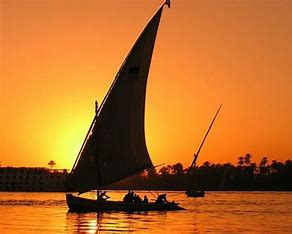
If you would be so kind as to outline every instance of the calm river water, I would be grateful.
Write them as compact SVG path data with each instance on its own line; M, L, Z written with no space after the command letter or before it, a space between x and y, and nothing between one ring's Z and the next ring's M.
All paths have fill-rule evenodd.
M204 198L188 198L181 194L168 192L168 199L177 201L188 210L182 211L154 212L139 212L135 213L115 212L98 214L94 213L79 214L73 213L68 213L64 193L24 193L0 192L0 234L13 233L117 233L122 232L127 233L131 232L138 233L204 233L208 232L215 233L292 233L292 193L284 192L208 192ZM114 199L121 199L125 193L124 191L113 192L109 191L108 193ZM147 193L148 198L155 198L149 193ZM143 196L144 192L136 192Z

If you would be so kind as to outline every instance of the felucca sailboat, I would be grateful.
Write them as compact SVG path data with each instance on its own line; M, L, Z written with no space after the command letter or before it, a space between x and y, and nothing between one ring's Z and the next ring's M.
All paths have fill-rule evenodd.
M189 169L188 173L191 174L193 173L193 170L195 170L196 164L199 154L206 139L213 125L220 110L222 106L222 104L221 104L216 113L202 141L198 149L197 153L194 154L194 158ZM205 192L202 190L198 191L196 188L196 185L191 186L193 187L187 189L185 193L188 197L203 197L205 196ZM194 182L193 180L191 183Z
M165 5L170 6L170 1L167 0L158 10L148 23L140 35L124 61L99 108L96 107L96 112L92 122L79 153L75 162L68 181L69 191L76 191L80 194L97 189L97 195L99 195L99 191L105 186L113 183L142 171L154 167L148 153L145 141L144 124L145 101L146 85L156 36L162 12ZM184 209L174 202L167 202L159 203L151 202L143 203L115 201L100 199L93 200L77 196L70 193L66 195L67 204L70 211L77 211L81 212L92 211L113 210L134 211L165 210L175 210Z

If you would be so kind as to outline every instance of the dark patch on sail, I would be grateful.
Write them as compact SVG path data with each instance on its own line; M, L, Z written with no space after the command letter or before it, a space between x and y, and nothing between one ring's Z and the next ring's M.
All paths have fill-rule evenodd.
M136 66L134 67L130 67L128 71L129 74L138 74L140 69L140 68Z

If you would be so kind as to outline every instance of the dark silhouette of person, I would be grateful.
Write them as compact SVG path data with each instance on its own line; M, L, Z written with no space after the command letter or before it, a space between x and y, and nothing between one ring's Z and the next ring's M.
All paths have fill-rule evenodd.
M128 193L124 196L123 201L126 202L133 202L134 200L134 192L129 190L128 189Z
M148 203L148 199L146 195L144 195L144 198L142 202L144 203Z
M130 191L129 189L127 195L126 193L123 199L124 202L128 202L129 201Z
M134 194L133 201L136 203L141 203L142 201L142 200L139 195Z
M110 198L107 194L106 196L106 191L103 192L102 191L98 197L98 200L106 200Z
M157 203L166 203L167 201L166 197L166 193L162 194L161 194L157 197L156 202Z
M134 202L134 197L135 195L133 191L131 191L129 197L129 202Z

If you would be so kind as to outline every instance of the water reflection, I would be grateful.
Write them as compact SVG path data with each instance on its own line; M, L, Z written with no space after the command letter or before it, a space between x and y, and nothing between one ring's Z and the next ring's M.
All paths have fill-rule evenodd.
M99 233L104 231L109 232L114 232L112 233L125 231L127 232L131 231L134 227L131 223L131 218L120 212L116 213L80 213L82 214L77 213L73 213L67 212L67 222L68 232L87 233Z
M100 233L98 232L101 220L101 214L94 215L92 214L88 214L80 213L82 214L76 213L72 213L68 212L66 222L67 220L67 228L68 228L67 232L74 233L72 232L81 233Z
M171 223L176 226L180 226L180 221L175 219L175 216L167 214L169 212L136 212L132 213L122 212L116 212L108 213L110 212L98 213L75 213L67 212L67 232L86 233L93 233L110 232L114 233L119 232L135 232L146 233L150 232L155 233L165 233L171 227ZM194 230L190 231L192 234L197 232L196 227Z
M182 195L178 195L175 200L188 210L183 211L163 212L137 212L131 213L121 212L89 213L77 214L79 213L68 213L68 208L66 204L64 193L0 193L0 233L16 234L21 233L114 233L126 232L164 234L169 233L207 233L205 232L217 233L291 233L292 227L292 193L278 192L213 192L214 196L209 195L202 199L188 198ZM125 193L113 193L113 197L119 198Z

